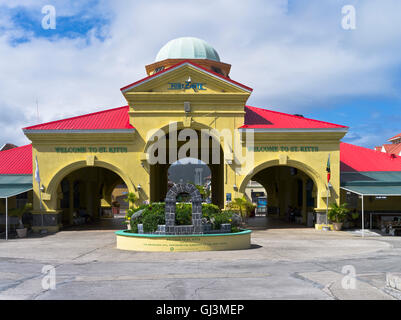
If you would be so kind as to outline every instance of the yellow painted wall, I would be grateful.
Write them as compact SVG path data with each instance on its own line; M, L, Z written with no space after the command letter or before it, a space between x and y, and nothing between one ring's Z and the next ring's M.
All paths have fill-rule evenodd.
M180 236L125 236L118 232L117 235L117 248L123 250L157 252L165 252L210 251L233 250L249 249L251 245L251 232L246 232L234 234L220 235Z

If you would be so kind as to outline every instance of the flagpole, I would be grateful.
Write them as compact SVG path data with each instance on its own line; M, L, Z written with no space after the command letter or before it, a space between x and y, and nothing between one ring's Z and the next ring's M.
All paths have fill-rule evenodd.
M40 209L42 225L42 229L43 231L44 221L42 206L42 198L41 194L42 192L40 184L41 184L40 176L39 172L39 168L38 163L37 156L35 156L35 162L36 166L35 173L35 180L37 181L38 185L38 189L40 201Z
M40 210L41 214L42 228L44 224L43 217L42 202L41 192L42 193L41 189L40 188L40 183L39 181L38 185L40 200Z
M327 192L326 209L326 228L328 225L328 214L329 200L330 180L331 176L330 161L330 153L329 155L326 169L327 173Z
M326 227L328 224L328 214L329 198L329 182L327 185L327 194L326 209Z

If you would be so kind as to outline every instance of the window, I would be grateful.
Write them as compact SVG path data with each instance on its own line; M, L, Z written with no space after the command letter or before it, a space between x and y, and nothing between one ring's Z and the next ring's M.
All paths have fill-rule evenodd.
M224 76L224 74L223 74L221 69L217 67L211 66L213 67L211 67L213 72L220 74Z
M165 67L163 66L159 67L158 67L154 70L154 74L155 74L164 70Z

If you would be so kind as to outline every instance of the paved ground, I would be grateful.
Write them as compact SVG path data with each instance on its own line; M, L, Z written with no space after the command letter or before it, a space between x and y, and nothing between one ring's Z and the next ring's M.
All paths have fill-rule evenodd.
M269 229L264 229L258 221L252 234L252 249L239 251L179 253L146 253L115 250L115 237L112 229L120 227L118 223L75 228L52 235L22 239L0 240L0 299L212 299L391 299L400 298L398 293L385 288L386 273L401 272L401 237L360 237L347 232L328 232L288 225L271 225ZM42 267L50 264L56 268L56 290L46 290L42 288ZM355 289L344 289L342 283L351 284L342 272L344 266L352 266L356 272Z

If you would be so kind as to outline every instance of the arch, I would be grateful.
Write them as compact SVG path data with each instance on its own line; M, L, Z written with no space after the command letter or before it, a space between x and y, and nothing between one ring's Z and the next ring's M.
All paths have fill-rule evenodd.
M184 184L174 184L167 193L165 200L165 218L166 234L175 234L179 233L184 234L198 234L202 232L202 197L199 191L195 186L191 184L186 183ZM190 194L191 198L192 208L192 226L175 226L176 201L176 197L181 193L186 193Z
M224 143L222 143L220 137L216 136L213 132L214 128L208 126L198 122L193 121L190 127L185 126L183 122L181 121L175 121L177 122L172 122L159 128L154 128L155 132L158 130L162 130L165 134L168 134L168 131L171 124L176 125L176 131L182 130L185 129L192 129L197 131L201 131L203 129L211 130L210 135L214 140L218 141L220 148L220 149L224 151ZM146 154L149 148L154 142L154 141L150 139L153 137L149 137L145 144L145 145L143 149L143 153Z
M206 143L204 150L201 141L198 140L198 154L195 158L204 161L211 171L212 175L212 183L213 187L212 198L212 202L220 207L224 207L224 163L226 155L224 148L227 139L221 139L219 134L210 126L197 122L192 122L191 127L185 126L183 122L177 121L166 124L155 130L167 135L170 128L172 128L174 133L178 132L185 129L191 129L196 131L198 137L200 137L201 131L203 129L209 130L208 143L209 153L202 153L206 148ZM155 161L155 163L148 161L150 180L150 197L151 201L156 202L163 201L167 192L168 181L167 176L164 172L167 171L170 165L170 154L169 145L166 143L166 154L158 160L162 160L166 156L165 162ZM143 155L147 156L150 150L149 149L155 142L152 137L147 137L143 151ZM177 147L177 159L181 158L178 152L182 144L178 140ZM217 149L219 150L219 155L214 151ZM158 177L159 180L156 182L154 177ZM155 137L158 134L153 133Z
M270 160L258 165L254 169L249 171L245 176L239 188L239 192L244 193L246 186L251 179L255 175L261 171L268 168L278 166L282 166L293 167L302 171L311 178L318 189L320 186L325 185L316 170L305 164L296 160L290 160L290 158L286 164L280 164L278 160Z
M51 195L51 200L57 199L57 189L62 180L69 174L79 169L89 167L98 167L110 170L119 176L123 180L127 187L130 192L136 190L133 183L132 183L130 178L125 174L124 174L122 170L116 166L107 162L96 160L95 165L93 166L88 166L86 160L82 160L71 163L57 171L57 172L52 178L48 184L47 189L47 193Z

